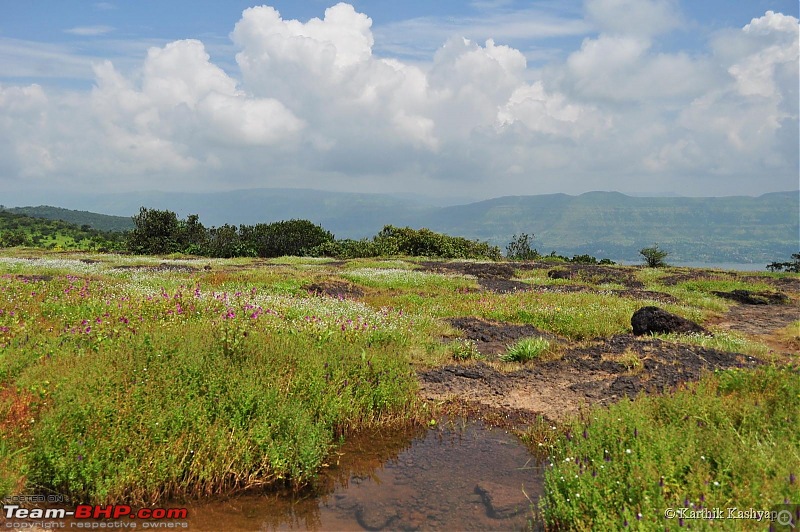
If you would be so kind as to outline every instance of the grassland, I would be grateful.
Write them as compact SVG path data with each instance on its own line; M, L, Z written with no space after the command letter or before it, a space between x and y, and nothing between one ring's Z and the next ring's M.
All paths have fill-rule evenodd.
M420 400L418 373L445 365L487 363L508 372L553 360L572 347L583 349L622 336L632 346L630 316L640 306L654 304L707 326L715 337L667 336L647 341L665 351L678 347L761 359L759 369L720 370L679 391L627 400L557 421L558 430L544 438L535 426L522 434L534 449L543 446L553 461L541 507L549 523L574 528L664 525L661 521L639 521L638 514L655 515L665 507L687 501L708 506L798 502L800 395L795 332L790 323L767 338L723 328L732 302L714 295L715 291L733 289L764 291L792 285L798 276L779 274L738 277L731 273L613 267L587 269L573 280L552 280L544 267L519 268L514 279L528 289L487 291L481 272L437 271L419 259L331 261L326 259L210 259L50 253L16 248L0 257L0 494L53 492L81 501L147 503L178 497L201 497L278 483L300 486L313 477L342 439L364 427L427 422L440 406ZM530 327L544 335L508 343L507 351L494 358L481 353L447 320L464 317ZM649 358L627 351L605 358L619 364L625 374L647 375Z

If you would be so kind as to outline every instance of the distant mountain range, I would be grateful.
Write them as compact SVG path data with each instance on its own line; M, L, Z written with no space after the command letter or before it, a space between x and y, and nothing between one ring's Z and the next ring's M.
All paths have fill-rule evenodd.
M425 227L452 235L485 240L504 248L514 234L535 233L534 245L544 254L554 250L563 255L588 254L620 260L639 260L638 250L653 243L670 252L669 261L766 263L786 259L800 248L800 195L797 191L772 193L756 197L687 198L683 197L633 197L614 192L594 192L573 196L562 194L502 197L468 204L442 207L424 203L418 199L388 195L332 192L307 189L254 189L212 193L168 193L156 192L87 196L65 200L66 206L102 212L106 215L46 207L8 209L29 215L63 220L104 230L123 230L131 227L131 217L142 207L174 210L180 217L197 213L204 225L251 224L296 218L307 219L320 224L340 238L359 238L372 236L385 225Z

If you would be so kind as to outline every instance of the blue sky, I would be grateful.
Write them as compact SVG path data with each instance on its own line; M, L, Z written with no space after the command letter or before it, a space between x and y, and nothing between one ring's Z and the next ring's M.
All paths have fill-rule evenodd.
M503 195L599 190L696 195L754 194L798 188L798 2L778 0L722 1L633 0L539 1L493 0L457 1L358 1L337 5L316 0L271 2L267 8L243 1L175 1L97 2L0 0L0 187L30 197L33 191L215 190L277 186L384 192L419 192L480 198Z

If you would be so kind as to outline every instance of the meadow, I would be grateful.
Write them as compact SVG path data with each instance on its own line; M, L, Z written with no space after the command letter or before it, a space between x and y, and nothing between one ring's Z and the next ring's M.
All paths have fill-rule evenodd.
M429 423L443 406L420 398L418 372L447 365L484 363L506 372L557 359L569 348L629 334L631 313L651 303L715 329L734 303L712 293L729 289L770 290L793 274L765 273L741 279L722 272L696 280L685 270L607 267L618 279L586 277L559 281L546 275L549 268L516 268L513 277L531 289L500 292L483 289L480 276L457 270L439 272L418 258L335 260L322 258L212 259L176 255L163 257L56 253L15 248L0 256L0 494L57 493L76 501L140 503L211 496L276 485L301 487L315 475L342 441L364 428ZM544 448L551 463L539 512L550 525L576 529L661 526L654 516L670 505L767 505L800 501L800 435L800 381L797 352L777 349L764 338L720 328L714 336L660 336L663 346L693 346L755 357L762 362L757 369L723 369L669 393L625 399L610 407L581 406L580 415L559 420L545 435L536 425L518 433L534 449ZM463 316L533 327L550 337L521 339L496 358L482 356L447 320ZM796 321L770 339L791 346L800 332ZM634 281L641 288L634 298L623 289Z

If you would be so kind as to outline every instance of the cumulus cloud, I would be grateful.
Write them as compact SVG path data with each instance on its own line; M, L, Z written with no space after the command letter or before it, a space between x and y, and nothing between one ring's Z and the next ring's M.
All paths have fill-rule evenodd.
M248 186L303 186L380 191L420 191L484 196L598 189L665 191L702 194L747 193L797 187L798 20L770 11L742 26L712 34L707 50L666 51L658 45L659 36L682 25L683 17L674 1L588 0L585 16L599 31L562 59L534 72L522 51L490 38L479 42L459 35L444 40L428 61L413 63L376 54L372 19L345 3L331 6L322 17L304 21L284 19L276 9L265 5L245 10L231 33L238 73L213 63L202 41L188 39L151 47L136 69L123 69L108 60L94 64L94 86L90 92L47 90L38 85L0 85L0 179L6 185L38 187L68 184L77 189L149 189L232 188ZM767 185L752 178L768 174Z

